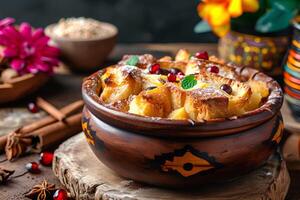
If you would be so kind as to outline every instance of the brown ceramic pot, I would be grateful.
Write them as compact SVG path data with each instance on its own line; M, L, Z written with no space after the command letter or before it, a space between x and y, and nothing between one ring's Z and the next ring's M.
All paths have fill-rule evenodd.
M274 151L282 136L283 123L280 112L283 97L280 87L273 79L253 69L245 68L237 68L237 72L246 78L252 77L257 80L265 81L270 89L270 95L264 104L259 108L244 115L227 119L214 120L193 123L186 121L148 118L114 110L101 105L98 97L99 93L99 75L103 73L103 69L84 80L82 89L83 97L86 106L83 112L82 124L88 143L98 158L110 168L122 176L141 182L160 186L173 187L190 187L205 183L225 181L237 177L257 168L263 164Z

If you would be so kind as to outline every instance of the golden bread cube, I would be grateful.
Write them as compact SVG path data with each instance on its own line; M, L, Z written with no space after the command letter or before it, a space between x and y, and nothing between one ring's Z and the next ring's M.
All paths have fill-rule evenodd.
M155 87L159 87L164 85L166 83L167 79L168 78L164 75L148 74L143 74L142 77L143 90L145 90L149 88Z
M134 95L139 93L142 89L142 83L141 72L137 69L133 67L129 68L129 69L124 66L125 67L109 68L107 69L105 73L101 76L102 94L101 92L100 99L105 103L112 103L120 100L127 99L130 95Z
M189 51L185 49L180 49L177 53L175 57L175 61L179 61L188 62L190 58L191 55Z
M186 96L186 100L184 106L185 110L188 114L191 119L195 121L201 121L210 119L215 118L219 118L226 117L228 112L228 99L221 91L211 87L206 87L208 88L202 89L200 88L188 91L187 90Z
M266 98L269 94L269 90L266 83L261 81L249 80L248 83L249 84L251 88L252 94L246 106L245 105L245 110L247 111L252 110L259 107L263 98Z
M170 113L168 117L169 119L180 120L185 120L189 119L189 116L185 110L185 108L183 107L181 108L177 108L179 109L174 110Z
M200 73L200 66L198 64L197 60L190 60L186 65L184 73L185 73L185 75L195 74Z
M179 85L175 83L170 83L170 82L166 84L166 86L169 90L170 92L172 105L172 109L178 109L184 106L184 102L185 102L186 95L185 91L181 89Z
M129 113L146 116L151 117L167 117L172 110L172 105L169 91L165 86L161 86L151 90L145 90L133 98L129 105Z

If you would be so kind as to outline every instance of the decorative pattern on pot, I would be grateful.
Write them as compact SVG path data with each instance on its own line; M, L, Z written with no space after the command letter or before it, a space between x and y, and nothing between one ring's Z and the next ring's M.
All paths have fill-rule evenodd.
M85 117L83 117L82 122L82 129L86 137L87 142L92 145L95 145L95 141L93 137L94 133L95 135L96 133L95 131L91 129L90 123L90 119Z
M242 66L252 67L263 71L272 76L280 75L282 72L281 67L282 59L288 47L289 41L287 36L283 36L265 37L252 35L231 31L224 37L220 38L219 43L219 53L222 59L231 62L235 63Z
M184 148L176 150L173 152L160 155L155 157L155 161L160 167L162 171L167 172L172 172L176 171L177 172L181 175L185 177L187 177L206 171L218 168L222 166L222 164L216 162L214 158L210 156L205 152L201 152L195 149L191 146L188 145L184 147Z
M277 123L278 123L278 125L274 127L277 127L277 129L275 128L276 131L275 131L271 140L271 141L277 143L275 144L279 144L282 138L283 134L284 125L283 122L282 117L280 117Z

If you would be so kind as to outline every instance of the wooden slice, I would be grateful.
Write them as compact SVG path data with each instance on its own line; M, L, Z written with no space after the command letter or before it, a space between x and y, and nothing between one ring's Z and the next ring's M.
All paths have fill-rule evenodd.
M192 191L163 189L145 185L129 180L120 177L101 163L96 157L90 149L82 133L71 138L62 144L56 151L54 157L53 171L63 185L71 192L71 196L77 199L91 199L102 200L115 199L125 200L137 199L141 200L158 199L171 200L175 199L184 200L190 199L213 200L235 200L239 199L264 200L283 200L287 193L289 187L290 179L285 162L281 160L281 156L277 153L271 157L264 166L257 170L252 172L247 175L226 183L216 185L202 186Z

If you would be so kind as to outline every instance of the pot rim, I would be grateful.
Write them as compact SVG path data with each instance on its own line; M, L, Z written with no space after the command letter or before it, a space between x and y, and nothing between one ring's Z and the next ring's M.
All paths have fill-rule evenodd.
M101 120L109 124L122 129L126 129L143 134L149 134L155 136L167 136L165 134L173 130L184 135L178 135L178 137L190 136L195 137L219 136L233 134L239 131L245 130L256 126L274 117L279 112L283 102L283 94L280 86L274 79L257 70L251 68L235 66L237 73L245 77L266 82L269 89L270 93L265 103L260 107L254 110L247 112L240 116L234 116L227 118L221 118L208 120L204 120L201 122L195 122L191 120L174 120L165 118L151 117L147 117L129 113L119 111L115 109L102 104L97 93L98 89L99 77L104 72L105 68L94 73L85 79L82 85L82 96L86 106L91 113Z

